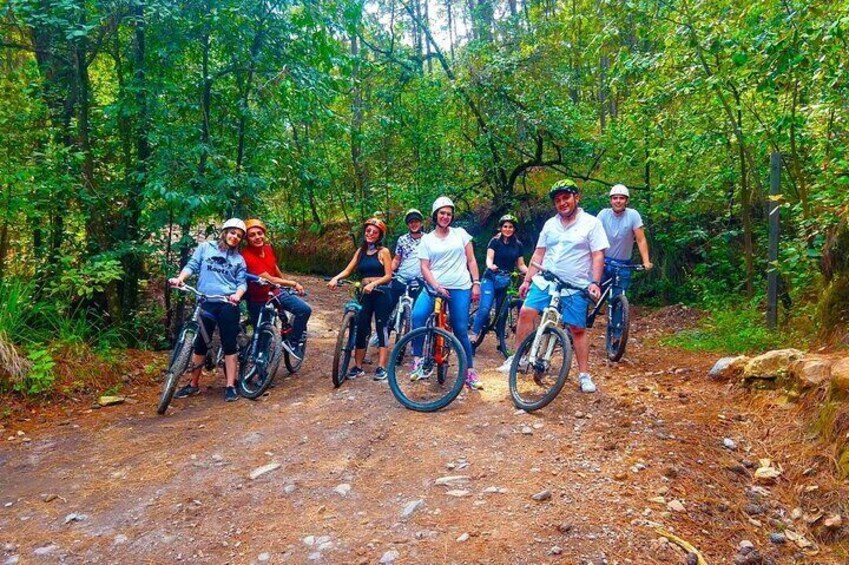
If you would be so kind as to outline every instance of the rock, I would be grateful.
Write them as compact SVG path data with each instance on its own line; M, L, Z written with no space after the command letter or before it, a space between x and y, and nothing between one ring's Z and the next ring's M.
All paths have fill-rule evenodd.
M316 541L315 540L315 536L311 535L303 538L302 541L305 545L310 546L311 546L315 545Z
M667 503L667 508L671 511L681 513L687 511L684 505L680 500L674 499Z
M263 552L264 553L260 553L257 559L260 562L265 562L269 561L271 555L267 552Z
M773 532L769 534L769 541L774 544L778 545L782 545L786 543L787 539L783 533L779 532Z
M348 495L351 490L351 485L346 483L338 484L334 489L334 491L344 497Z
M781 471L772 466L770 459L761 459L759 468L754 472L754 479L762 484L774 484L777 478L781 475Z
M789 368L789 376L796 384L799 389L802 390L813 388L817 388L822 385L828 383L831 378L831 370L832 362L825 357L807 356L792 362Z
M20 556L18 555L11 555L4 563L4 565L17 565L20 561Z
M462 533L456 540L456 541L461 543L467 541L470 537L469 533Z
M482 493L487 494L504 494L508 492L506 488L494 486L490 486L483 489Z
M64 520L64 524L68 524L74 522L83 521L87 519L87 515L79 513L74 512L69 514L65 516Z
M849 392L849 357L847 357L838 361L831 366L831 378L832 388L836 391L843 393Z
M447 495L455 497L464 497L469 495L470 493L471 492L467 490L455 489L454 490L450 490L446 492Z
M297 488L295 484L287 484L284 488L283 490L285 494L292 494L296 489Z
M749 549L754 549L755 547L753 543L749 540L745 539L738 544L738 548L742 553L744 549L745 550Z
M732 450L736 450L737 448L737 444L732 439L728 438L724 438L723 442L723 446L727 449Z
M536 501L545 501L551 499L552 495L551 491L548 489L546 489L531 496L531 498Z
M121 545L127 542L128 541L128 537L126 535L122 534L117 534L113 540L113 545Z
M54 544L50 544L48 545L36 548L33 552L34 555L40 556L49 555L59 548Z
M276 462L273 462L260 467L255 469L249 474L249 478L253 481L263 475L275 470L281 467L282 465Z
M697 554L693 552L689 552L686 557L685 560L686 565L699 565L699 561L698 554Z
M308 554L307 559L310 561L316 561L321 559L322 557L322 553L320 552L313 552Z
M126 398L122 396L107 396L105 395L98 398L97 404L102 407L120 404L125 402Z
M525 426L521 428L521 433L525 435L532 435L533 433L533 429L529 426Z
M380 565L385 565L393 563L397 560L400 554L397 550L389 550L384 553L379 562Z
M551 547L548 553L550 555L561 555L562 553L562 548L556 545Z
M573 527L574 526L570 523L565 522L558 525L558 531L562 534L567 534L572 531Z
M788 375L790 364L803 357L803 352L793 348L770 351L749 360L744 368L743 375L744 380L764 379L768 380L772 380L785 377Z
M708 374L708 377L712 380L719 380L724 381L736 378L742 375L745 367L750 359L748 356L734 356L732 357L724 357L718 360Z
M448 476L441 477L435 480L434 484L437 486L453 486L461 484L466 484L471 480L469 476L463 475L454 475Z
M418 510L424 505L424 499L417 499L411 501L407 503L402 511L401 515L401 519L405 520L409 518Z
M824 522L824 526L829 530L836 530L842 528L842 518L840 514L831 514Z
M765 514L766 510L763 506L754 503L750 503L744 506L743 511L748 515L753 516Z

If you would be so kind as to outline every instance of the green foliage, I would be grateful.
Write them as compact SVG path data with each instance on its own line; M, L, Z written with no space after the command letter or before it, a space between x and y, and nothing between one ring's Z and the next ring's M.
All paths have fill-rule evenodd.
M49 293L52 297L60 300L62 304L72 304L82 300L91 300L95 295L104 291L108 284L121 279L124 273L121 264L117 259L110 257L93 257L81 264L77 264L76 258L69 256L64 256L59 259L60 267L57 279L49 284Z
M13 387L15 391L26 395L33 396L51 391L55 378L53 371L55 366L55 362L48 348L43 346L35 346L26 354L30 364L30 368L24 377L16 382Z
M732 304L717 301L711 307L706 308L707 314L696 328L681 331L670 337L663 340L663 344L682 348L691 351L702 351L723 354L759 353L771 349L787 347L805 348L805 339L794 332L785 331L771 331L766 327L763 313L756 302Z

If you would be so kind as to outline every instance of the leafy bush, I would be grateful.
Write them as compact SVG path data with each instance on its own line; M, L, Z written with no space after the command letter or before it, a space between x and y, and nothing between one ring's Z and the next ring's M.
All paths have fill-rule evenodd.
M27 356L29 363L29 369L23 377L14 384L13 389L16 391L26 395L36 395L42 393L51 391L55 378L53 371L55 363L49 350L46 347L38 346L31 349Z

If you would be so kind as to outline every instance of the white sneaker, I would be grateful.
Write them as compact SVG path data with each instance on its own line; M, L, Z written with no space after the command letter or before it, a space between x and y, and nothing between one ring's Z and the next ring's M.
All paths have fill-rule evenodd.
M509 373L511 367L514 359L514 355L509 356L496 370L501 373Z
M588 373L581 373L578 378L580 391L584 393L595 393L597 389L590 376Z

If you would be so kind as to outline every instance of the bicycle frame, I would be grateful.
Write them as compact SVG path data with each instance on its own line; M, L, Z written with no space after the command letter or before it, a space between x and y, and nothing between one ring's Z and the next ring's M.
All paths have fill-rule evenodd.
M601 287L602 292L600 297L587 316L587 326L592 327L595 319L605 302L609 302L612 298L613 288L621 288L621 271L626 269L636 271L643 270L642 265L628 265L624 264L620 265L611 263L613 275L602 282ZM622 295L626 294L623 288Z
M402 322L401 317L405 305L412 309L414 302L411 293L411 288L417 281L412 281L407 283L403 283L405 286L405 290L399 299L391 315L393 332L400 332L402 328L401 327Z

